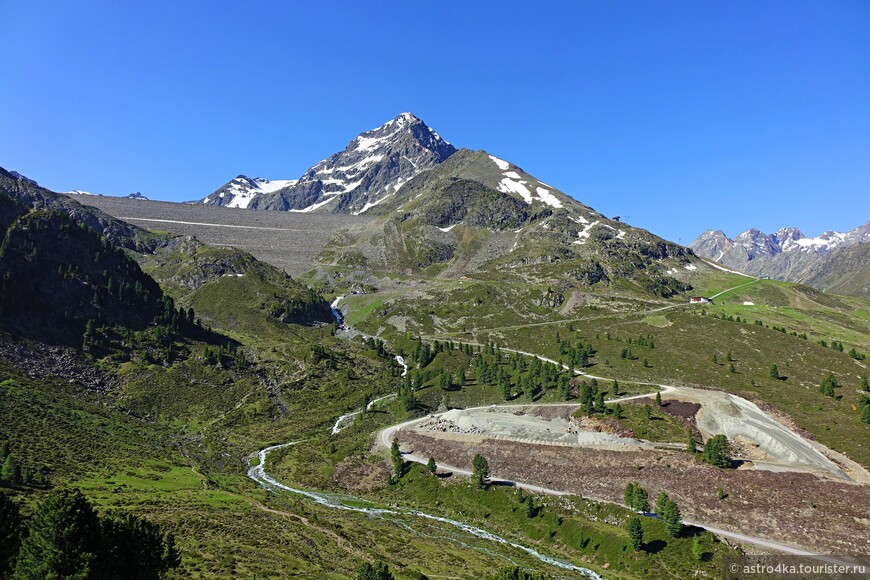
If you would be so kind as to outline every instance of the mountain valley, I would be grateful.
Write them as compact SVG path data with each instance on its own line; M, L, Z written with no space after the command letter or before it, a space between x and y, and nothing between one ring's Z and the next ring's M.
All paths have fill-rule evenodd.
M364 563L385 562L397 578L486 578L520 568L561 577L719 577L725 563L746 554L790 554L828 563L863 561L870 550L870 523L861 509L870 501L870 303L856 266L863 264L868 227L807 240L798 231L749 232L729 241L722 232L708 232L687 248L601 213L498 156L453 146L411 113L402 113L290 181L239 176L194 204L52 192L15 172L0 171L0 391L0 445L28 471L0 484L30 518L51 488L79 488L101 513L133 513L173 533L181 559L167 577L353 577ZM632 548L629 525L642 528L642 548ZM14 564L0 560L0 576Z

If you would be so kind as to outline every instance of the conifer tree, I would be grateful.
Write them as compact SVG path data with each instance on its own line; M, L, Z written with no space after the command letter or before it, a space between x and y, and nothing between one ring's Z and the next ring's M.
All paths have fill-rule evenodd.
M669 534L674 538L679 537L682 529L682 519L680 511L676 503L669 499L666 505L665 505L661 516L664 521Z
M0 470L0 480L10 485L18 485L21 481L21 466L13 454L9 453L4 461Z
M397 439L393 439L391 446L391 459L393 464L395 479L397 480L402 477L404 469L404 461L401 454Z
M473 465L472 478L479 490L485 487L487 478L489 477L489 470L488 461L479 453L473 458L472 467Z
M835 377L832 372L828 372L826 376L822 381L819 388L819 392L829 397L834 397L836 393L835 392L835 388L839 386Z
M725 435L720 434L709 439L705 445L703 456L705 460L715 466L724 468L731 466L730 447L729 441Z
M100 527L97 515L80 491L66 489L49 493L39 505L27 524L28 534L21 545L16 563L14 575L16 579L70 578L82 579L90 577L100 546Z
M5 494L0 493L0 578L5 578L11 572L13 561L19 549L21 532L21 519L18 504Z
M636 517L630 517L627 523L627 528L631 544L634 550L638 551L642 548L644 541L644 534L640 518Z

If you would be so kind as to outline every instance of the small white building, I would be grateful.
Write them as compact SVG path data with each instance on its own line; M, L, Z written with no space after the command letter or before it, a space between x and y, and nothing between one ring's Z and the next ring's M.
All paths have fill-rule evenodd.
M689 302L692 304L710 304L711 300L705 297L691 297Z

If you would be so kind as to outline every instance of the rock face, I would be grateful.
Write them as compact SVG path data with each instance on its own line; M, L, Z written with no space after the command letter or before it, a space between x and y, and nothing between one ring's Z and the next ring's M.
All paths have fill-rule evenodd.
M402 186L415 176L441 163L457 150L412 113L402 113L394 119L375 129L363 133L352 140L345 149L311 167L297 180L286 182L279 188L272 187L279 181L265 182L270 186L264 187L264 180L253 180L242 174L201 201L205 204L258 209L304 212L321 211L357 214L364 213L400 190Z
M793 282L808 283L820 289L828 289L857 294L867 294L870 290L870 263L867 259L870 239L870 221L846 233L827 231L814 238L808 238L797 228L782 228L770 235L753 228L730 240L722 231L707 230L689 246L695 253L751 275L761 276ZM841 287L840 282L848 275L849 283ZM842 271L843 264L849 264L850 272Z

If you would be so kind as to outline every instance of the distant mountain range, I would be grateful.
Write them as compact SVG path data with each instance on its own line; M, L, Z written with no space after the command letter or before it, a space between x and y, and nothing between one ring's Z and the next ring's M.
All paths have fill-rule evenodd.
M79 190L73 190L64 192L62 194L69 195L95 196L100 197L117 197L115 196L104 196L103 194L95 193ZM139 192L135 192L129 194L125 196L116 196L119 197L123 197L128 199L147 200L149 199ZM20 178L27 179L19 174ZM36 182L29 180L34 184L36 184Z
M870 295L870 221L858 227L845 233L830 231L825 232L814 238L808 238L798 228L783 228L772 234L766 234L755 228L745 231L731 240L720 230L707 230L689 245L696 254L752 275L808 284L820 289L849 294Z

